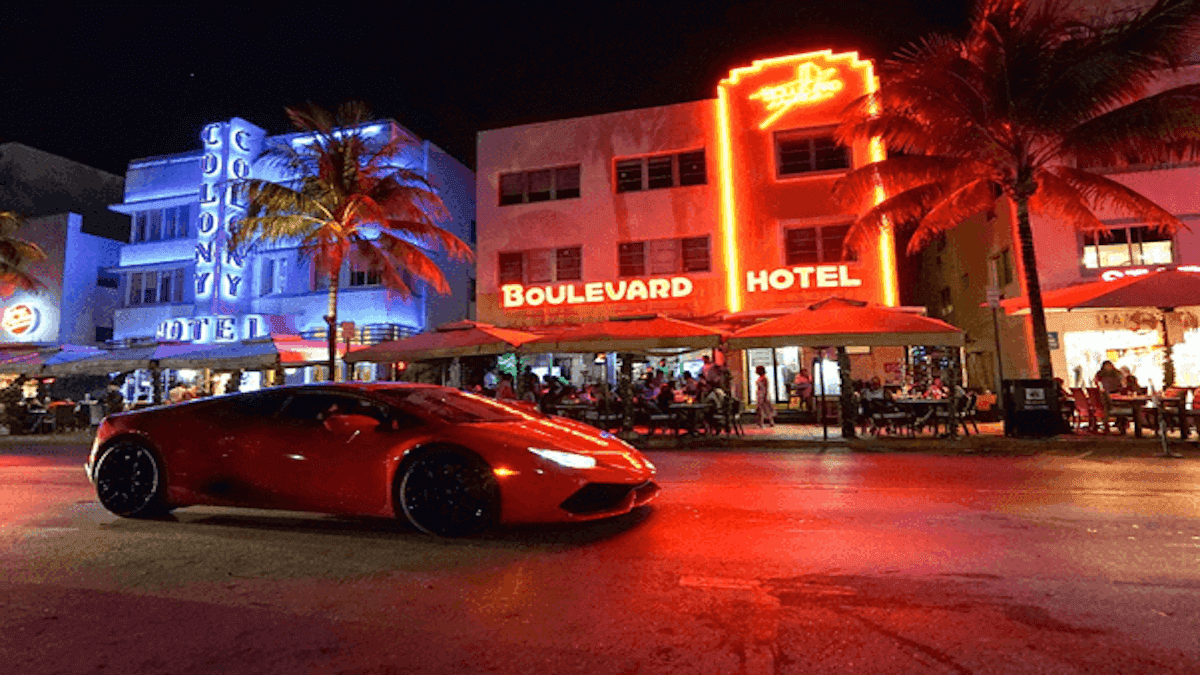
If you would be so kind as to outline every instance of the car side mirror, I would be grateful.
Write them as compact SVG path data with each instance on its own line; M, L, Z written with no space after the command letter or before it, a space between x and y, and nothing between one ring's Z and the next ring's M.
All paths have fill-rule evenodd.
M375 431L379 426L379 421L373 417L361 414L334 414L326 418L323 423L324 427L332 433L349 435L366 433Z

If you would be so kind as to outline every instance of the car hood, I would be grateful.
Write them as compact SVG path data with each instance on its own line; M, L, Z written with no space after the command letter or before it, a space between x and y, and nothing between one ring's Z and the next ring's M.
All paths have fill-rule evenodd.
M612 468L632 470L638 472L652 470L652 466L638 450L610 433L600 431L589 425L563 418L544 417L515 422L496 422L476 423L468 425L488 434L491 438L503 438L507 444L514 446L531 447L568 451L595 457L599 465Z

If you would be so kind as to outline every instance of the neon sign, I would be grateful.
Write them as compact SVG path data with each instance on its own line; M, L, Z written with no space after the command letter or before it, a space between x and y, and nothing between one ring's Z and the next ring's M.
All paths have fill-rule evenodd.
M195 295L198 300L212 300L213 311L220 313L228 312L238 303L243 290L245 259L243 254L228 249L227 241L246 211L233 182L250 177L253 148L262 132L238 117L227 123L214 123L206 126L201 133L204 154L201 161L202 179L197 241L194 254L196 266L194 275Z
M683 298L689 296L693 290L693 282L685 277L622 280L615 282L592 282L581 284L562 284L555 286L536 286L526 287L520 284L501 285L502 307L506 309L547 305L576 304Z
M1154 269L1140 268L1122 270L1112 269L1104 271L1101 275L1101 280L1109 282L1128 277L1132 277L1143 276L1155 271L1163 271L1171 268L1162 267ZM1200 272L1200 266L1185 265L1174 268L1176 271L1193 273Z
M261 315L250 314L241 317L221 315L170 319L159 323L156 330L156 338L163 341L204 343L217 342L231 342L263 338L269 335L267 319Z
M862 286L862 280L850 277L847 265L820 265L816 266L801 266L771 270L746 271L746 290L750 293L771 290L786 291L797 286L801 289L816 288L850 288Z
M807 62L797 66L797 78L779 85L763 87L748 97L752 100L761 100L770 114L759 126L759 130L765 129L794 107L817 102L830 98L843 88L843 81L834 78L837 72L837 68L822 68L811 62Z
M0 327L14 336L18 336L33 332L37 329L40 319L40 314L36 308L28 304L22 303L13 305L4 309L2 318L0 318Z

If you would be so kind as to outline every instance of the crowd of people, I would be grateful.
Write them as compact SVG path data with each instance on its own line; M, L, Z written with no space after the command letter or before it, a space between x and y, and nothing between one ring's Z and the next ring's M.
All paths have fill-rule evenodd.
M653 417L669 414L672 407L681 404L703 404L713 417L724 410L729 394L729 371L705 355L698 376L687 370L680 370L678 375L672 374L664 359L655 364L647 364L641 376L630 383L629 394L634 423L645 424ZM527 366L518 382L510 372L485 375L483 382L471 389L476 393L493 396L501 400L522 401L535 405L545 413L555 413L562 405L583 405L605 415L623 415L627 406L620 385L607 383L591 383L575 387L562 378L549 373L540 377Z

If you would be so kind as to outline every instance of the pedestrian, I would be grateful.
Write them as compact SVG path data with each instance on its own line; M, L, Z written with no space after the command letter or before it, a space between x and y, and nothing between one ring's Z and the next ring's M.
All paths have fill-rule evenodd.
M798 408L810 411L813 407L813 382L807 370L801 367L793 379L792 384L792 396L798 397Z
M756 380L756 399L758 420L758 424L760 428L767 426L774 427L774 420L775 412L770 393L770 384L766 375L766 368L760 364L755 371L758 376Z
M517 398L513 384L513 376L509 373L505 372L500 375L499 382L496 387L495 392L495 398L498 400L516 400Z

